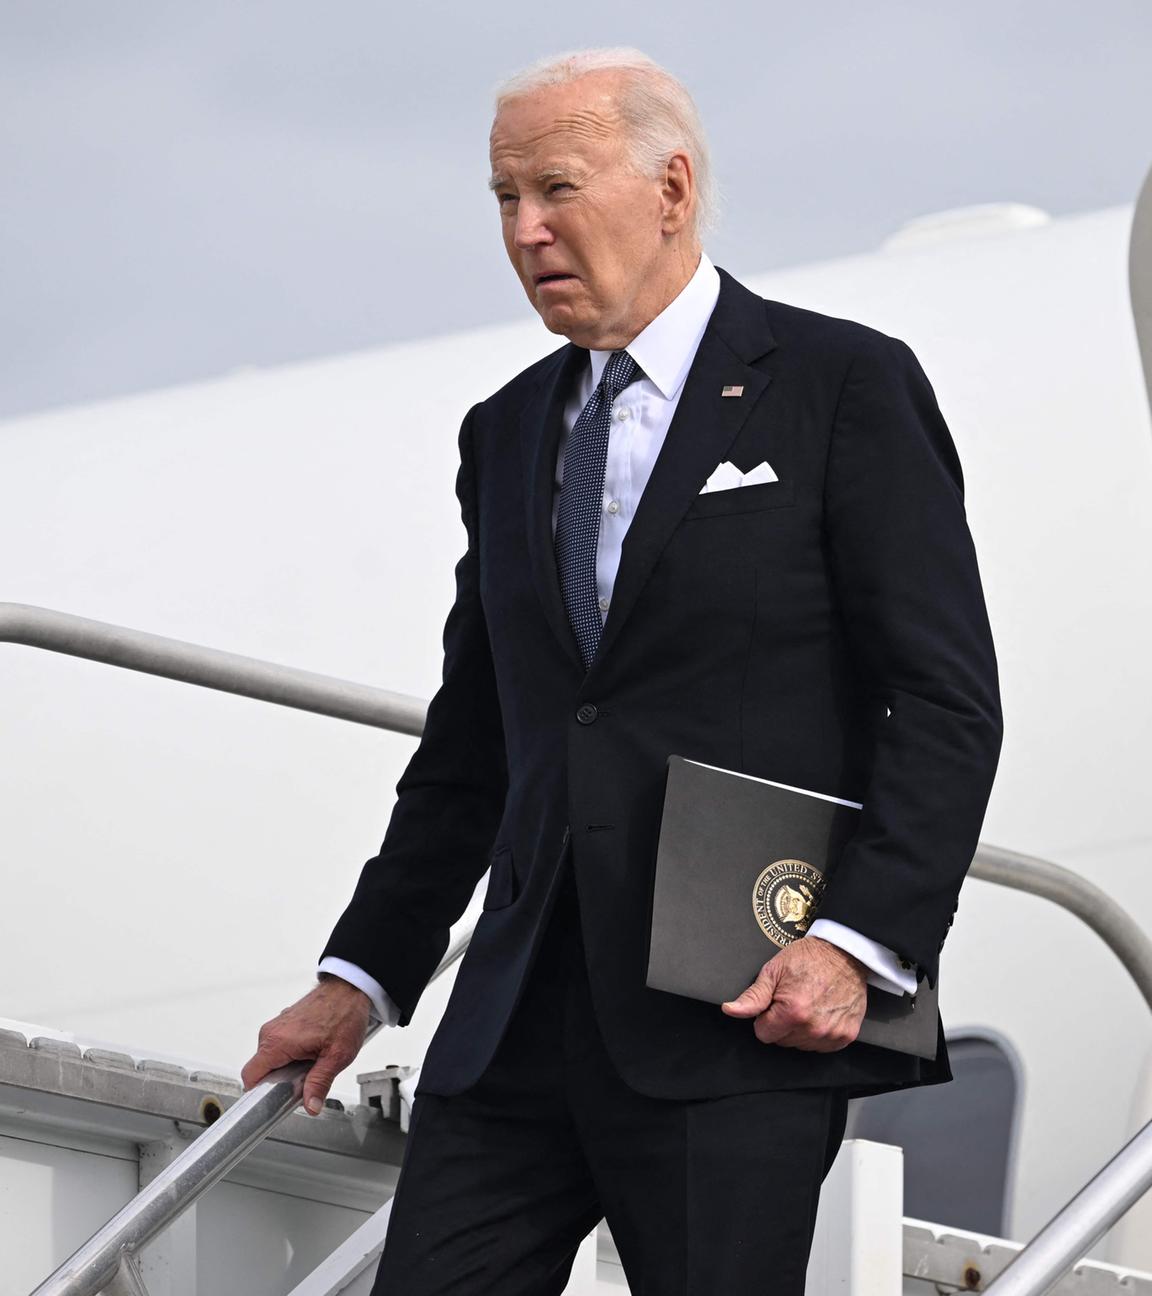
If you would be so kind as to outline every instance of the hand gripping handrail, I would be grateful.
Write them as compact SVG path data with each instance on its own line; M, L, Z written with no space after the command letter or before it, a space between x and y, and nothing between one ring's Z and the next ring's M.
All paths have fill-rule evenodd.
M229 1108L35 1290L30 1296L94 1296L107 1290L144 1293L135 1260L141 1249L254 1149L301 1102L304 1080L312 1064L302 1060L277 1069L234 1102ZM436 980L464 954L471 932L466 930L454 940L430 979ZM381 1028L378 1022L369 1030L365 1042Z
M271 1073L216 1120L33 1292L32 1296L94 1296L117 1282L129 1292L143 1288L135 1264L139 1251L248 1154L300 1101L309 1064L298 1061Z
M20 604L0 603L0 640L87 659L383 729L415 735L422 733L427 704L413 697L55 611ZM119 1258L131 1255L247 1153L298 1102L300 1077L284 1077L259 1085L237 1103L32 1296L93 1296L112 1281L132 1293L134 1261ZM968 876L1034 894L1065 908L1093 929L1117 956L1152 1009L1152 942L1119 904L1086 878L1051 862L980 843ZM1094 1211L1102 1200L1111 1202L1101 1233L1136 1199L1117 1196L1117 1183L1130 1182L1131 1166L1152 1158L1152 1135L1145 1131L1048 1227L1068 1237L1068 1211L1077 1225L1076 1237L1086 1236L1084 1221L1096 1217L1078 1203L1087 1195ZM1030 1273L1032 1249L1048 1234L1046 1229L996 1282L1001 1283L1023 1263ZM436 975L462 955L470 935L464 932L450 949ZM1038 1296L1040 1289L1003 1289L1001 1296ZM1068 1265L1092 1245L1098 1234L1088 1238Z

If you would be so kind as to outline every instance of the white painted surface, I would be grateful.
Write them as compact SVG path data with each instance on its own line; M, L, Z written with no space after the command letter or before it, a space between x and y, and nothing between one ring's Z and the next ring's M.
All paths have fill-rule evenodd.
M391 1199L366 1218L303 1279L290 1291L289 1296L339 1296L343 1293L370 1291L387 1232L392 1203Z
M600 1276L597 1255L597 1231L593 1230L583 1241L578 1249L565 1290L565 1296L594 1296L605 1291L605 1285Z
M900 1291L902 1279L903 1156L900 1149L863 1140L846 1140L823 1186L806 1283L806 1296L893 1296Z
M207 1194L198 1207L198 1259L200 1292L242 1291L247 1296L282 1296L322 1262L368 1215L293 1192L290 1180L284 1179L278 1191L260 1190L225 1182Z
M100 1151L59 1145L26 1131L17 1136L0 1132L0 1291L7 1296L21 1296L41 1281L53 1267L80 1245L137 1191L137 1163L130 1147Z

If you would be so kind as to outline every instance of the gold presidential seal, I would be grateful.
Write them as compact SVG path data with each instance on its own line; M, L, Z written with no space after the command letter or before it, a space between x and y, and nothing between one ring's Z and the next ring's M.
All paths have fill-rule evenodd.
M788 945L807 932L824 891L824 876L811 865L799 859L782 859L774 862L762 871L756 881L753 892L753 911L757 922L764 934L778 946Z

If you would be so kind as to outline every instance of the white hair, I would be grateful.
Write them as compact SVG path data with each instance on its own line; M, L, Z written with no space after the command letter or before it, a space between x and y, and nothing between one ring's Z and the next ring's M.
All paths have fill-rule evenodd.
M601 71L625 72L617 103L626 124L632 163L640 174L655 177L661 174L673 152L683 149L691 160L695 182L694 230L700 235L713 228L717 213L718 195L706 139L696 106L685 86L673 75L636 48L618 47L572 51L541 59L501 82L496 89L495 106L497 113L504 101Z

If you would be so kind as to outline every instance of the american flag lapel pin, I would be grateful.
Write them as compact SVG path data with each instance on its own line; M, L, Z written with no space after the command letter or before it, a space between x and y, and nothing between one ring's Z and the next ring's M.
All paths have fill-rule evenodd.
M744 389L742 385L726 385L722 388L721 397L741 397Z

